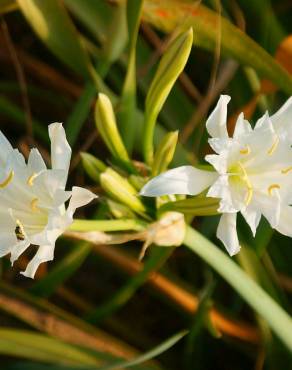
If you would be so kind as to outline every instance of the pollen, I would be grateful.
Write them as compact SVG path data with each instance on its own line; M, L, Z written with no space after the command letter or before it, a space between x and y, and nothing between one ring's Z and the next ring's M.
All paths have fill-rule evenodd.
M28 178L27 183L29 186L33 186L33 183L35 179L38 175L35 173L34 173Z
M251 151L249 146L246 146L246 148L240 150L240 154L244 154L245 155L250 154Z
M284 169L281 170L282 175L283 174L286 174L291 171L292 171L292 166L288 167Z
M5 188L12 180L14 176L14 171L11 170L9 174L6 179L2 182L0 184L0 188Z
M274 153L278 146L279 142L279 138L278 135L276 139L270 148L267 152L270 156L271 155Z
M37 204L39 200L38 198L34 198L31 202L31 205L30 203L32 211L35 212L39 210L38 206L37 205Z
M274 189L280 189L280 185L278 184L273 184L269 186L268 190L268 194L271 195L272 195L273 188Z
M23 224L17 219L16 222L16 230L15 230L17 238L19 239L17 240L24 240L26 236L26 234L24 230Z

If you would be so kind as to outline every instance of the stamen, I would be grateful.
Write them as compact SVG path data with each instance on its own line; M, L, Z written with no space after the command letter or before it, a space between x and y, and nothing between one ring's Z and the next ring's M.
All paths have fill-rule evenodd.
M252 198L253 194L253 188L251 183L249 179L246 171L243 165L239 162L238 163L239 165L243 174L242 180L246 183L247 189L247 193L244 201L246 206L248 206Z
M37 205L39 199L38 198L34 198L31 202L31 208L33 212L35 212L39 210L38 206Z
M268 191L268 193L271 197L272 193L272 190L275 189L280 189L280 185L278 184L273 184L269 186Z
M291 171L292 171L292 166L291 166L287 168L282 170L281 171L282 174L286 174Z
M245 205L248 206L252 198L253 194L253 188L248 186L247 189L247 193L245 199Z
M24 228L21 222L17 218L16 223L16 230L15 230L17 238L19 239L17 240L24 240L26 236L26 234L24 230Z
M240 150L240 154L250 154L250 150L251 151L249 146L246 146L246 148Z
M34 173L28 178L27 183L29 186L33 186L34 179L39 175L35 173Z
M12 180L14 176L14 172L12 169L9 174L5 180L1 183L0 184L0 188L5 188Z
M277 136L276 140L274 142L271 147L267 152L267 154L272 155L277 148L277 147L279 143L279 137Z

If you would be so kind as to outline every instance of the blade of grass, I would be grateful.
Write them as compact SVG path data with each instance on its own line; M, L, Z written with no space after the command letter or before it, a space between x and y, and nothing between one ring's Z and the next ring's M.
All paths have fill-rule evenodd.
M38 360L50 363L70 363L76 365L93 365L97 366L100 363L95 356L89 354L75 346L67 344L57 339L49 337L45 335L23 330L4 328L0 328L0 353L3 355L13 356L31 359Z
M80 41L78 33L75 28L62 3L56 0L44 0L40 1L36 0L17 0L18 5L29 23L39 37L48 47L54 54L76 72L81 74L86 78L90 78L90 62L87 54Z
M223 252L198 232L188 226L185 238L184 243L188 248L198 255L204 260L224 278L251 307L262 317L266 320L270 327L279 338L292 353L292 321L289 315L254 281Z

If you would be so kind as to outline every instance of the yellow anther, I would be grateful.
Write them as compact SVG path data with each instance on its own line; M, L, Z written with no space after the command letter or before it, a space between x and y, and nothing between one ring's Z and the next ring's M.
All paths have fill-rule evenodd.
M245 154L250 154L250 147L248 146L246 146L246 148L240 150L240 154L242 154L247 155Z
M35 212L39 210L38 205L37 207L38 199L39 198L34 198L31 202L31 208L33 212Z
M286 174L291 171L292 171L292 166L291 166L287 168L282 170L281 171L282 174Z
M269 186L268 190L268 194L271 195L272 195L273 188L274 189L280 189L280 185L278 184L273 184Z
M33 186L34 179L38 176L36 173L34 173L28 178L27 183L29 186Z
M279 143L279 137L277 136L276 140L274 142L271 147L267 152L269 155L272 155L277 148Z
M5 188L12 180L14 176L14 171L11 170L9 174L6 179L2 182L0 184L0 188Z

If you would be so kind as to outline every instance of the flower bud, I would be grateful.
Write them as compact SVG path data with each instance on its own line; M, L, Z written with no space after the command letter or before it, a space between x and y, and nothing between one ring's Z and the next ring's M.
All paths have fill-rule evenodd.
M106 145L113 156L125 162L129 162L129 159L127 151L124 145L117 127L115 116L111 102L109 98L105 94L99 93L95 108L95 120L96 126Z
M152 168L152 176L156 176L163 172L167 169L173 158L178 138L178 131L174 131L176 132L171 132L165 135L157 149L157 150L155 154L153 163Z
M127 179L124 178L111 168L107 168L105 172L100 175L100 183L102 187L106 192L109 196L123 204L127 206L134 211L142 215L146 210L143 204L137 196L137 192L135 188L129 183Z
M145 132L144 137L144 153L145 159L148 164L151 164L153 160L153 141L154 129L157 117L175 82L184 68L185 66L191 50L193 39L193 32L191 27L190 29L180 34L170 45L162 57L146 98L145 122L144 127Z
M99 182L100 178L100 174L105 171L107 167L103 162L92 155L84 152L80 154L81 156L83 166L86 172L91 179L97 182Z

